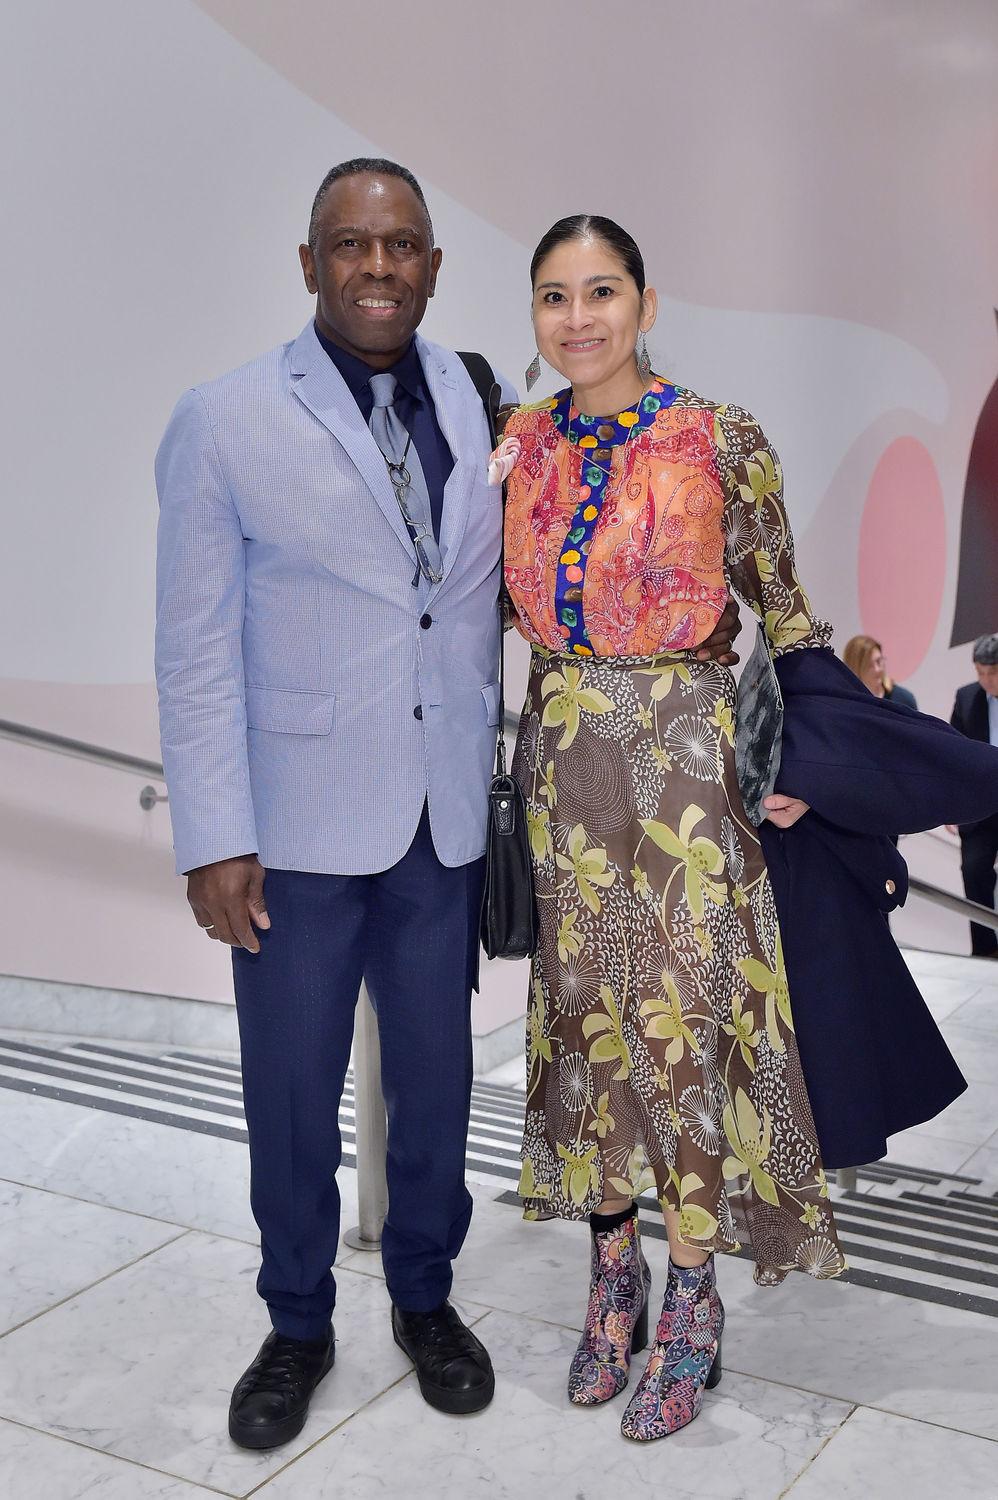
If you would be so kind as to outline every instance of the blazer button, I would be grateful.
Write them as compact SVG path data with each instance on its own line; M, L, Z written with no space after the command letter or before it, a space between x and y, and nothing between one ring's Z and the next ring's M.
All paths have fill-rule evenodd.
M896 885L894 881L889 878L885 883L885 887L887 894L892 895L896 892Z
M413 710L414 716L417 720L422 720L423 716L422 705L417 704Z
M430 628L433 622L431 614L425 613L420 618L419 623L422 629L427 630Z

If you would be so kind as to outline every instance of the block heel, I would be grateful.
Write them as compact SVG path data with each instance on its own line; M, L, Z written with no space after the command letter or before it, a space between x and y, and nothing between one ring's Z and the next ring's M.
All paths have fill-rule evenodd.
M643 1351L648 1347L649 1337L649 1299L647 1296L635 1322L630 1347L632 1356Z
M705 1388L711 1390L717 1387L721 1380L723 1372L722 1363L721 1341L719 1337L716 1352L705 1383Z

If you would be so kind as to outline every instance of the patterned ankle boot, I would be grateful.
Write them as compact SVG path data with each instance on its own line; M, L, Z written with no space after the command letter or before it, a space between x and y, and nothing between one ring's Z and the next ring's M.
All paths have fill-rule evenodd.
M713 1389L721 1379L721 1339L725 1313L716 1289L713 1256L702 1267L679 1268L670 1261L666 1291L655 1342L646 1367L620 1423L623 1435L637 1441L651 1441L673 1433L691 1422L701 1410L704 1389Z
M568 1395L575 1404L599 1404L614 1398L627 1384L631 1354L646 1348L648 1333L648 1304L651 1276L640 1247L636 1210L616 1228L592 1232L590 1296L584 1333L572 1362L568 1383Z

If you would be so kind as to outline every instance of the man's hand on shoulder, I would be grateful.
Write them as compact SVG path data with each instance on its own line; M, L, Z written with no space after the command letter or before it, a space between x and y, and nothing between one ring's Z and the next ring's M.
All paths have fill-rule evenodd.
M193 869L188 874L187 898L198 924L212 938L257 954L261 947L253 927L268 929L271 924L265 906L263 892L265 872L256 854L234 857Z
M729 596L723 612L710 636L704 640L696 650L696 659L703 661L714 658L721 665L730 666L735 664L740 660L739 656L732 648L734 640L742 628L738 607L734 600Z

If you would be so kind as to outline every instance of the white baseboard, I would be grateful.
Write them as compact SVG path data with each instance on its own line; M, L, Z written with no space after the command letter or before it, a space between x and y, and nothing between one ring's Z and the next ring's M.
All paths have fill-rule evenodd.
M107 989L82 984L0 975L0 1026L19 1031L34 1031L90 1038L147 1042L237 1052L239 1044L234 1004Z
M522 1054L524 1050L525 1020L521 1015L482 1035L473 1034L473 1055L475 1076L481 1076Z
M0 1026L11 1030L67 1035L72 1037L153 1043L237 1053L239 1046L235 1004L108 989L66 982L0 975ZM520 1016L488 1033L473 1036L474 1073L481 1076L518 1055L523 1049L524 1021Z

